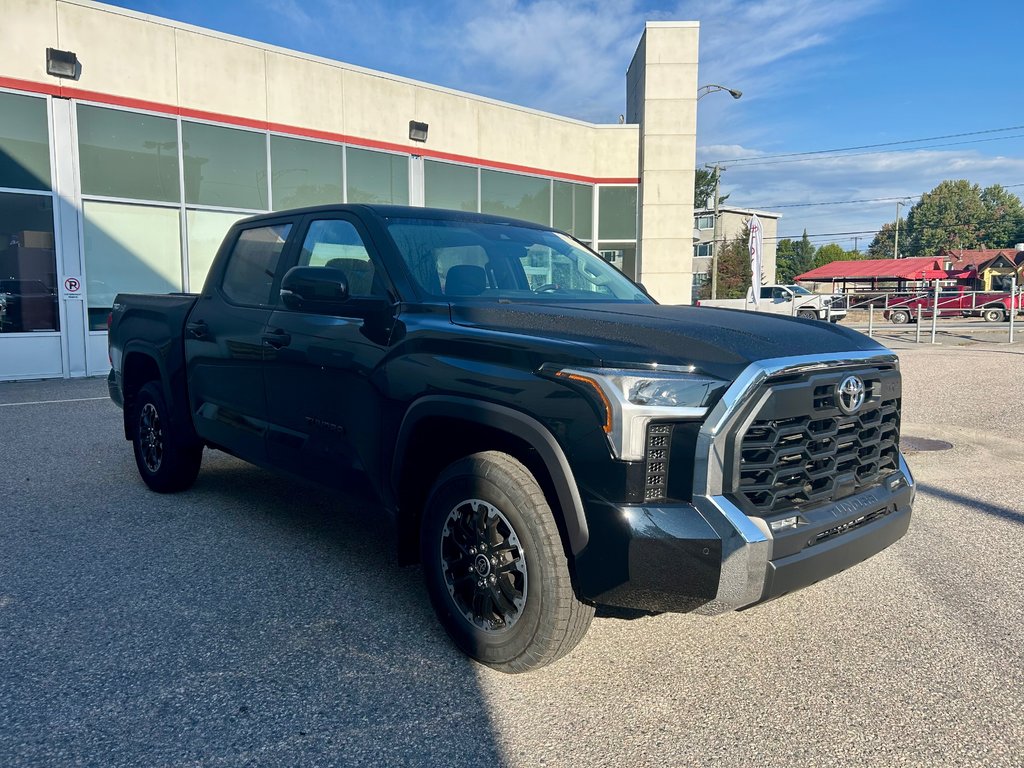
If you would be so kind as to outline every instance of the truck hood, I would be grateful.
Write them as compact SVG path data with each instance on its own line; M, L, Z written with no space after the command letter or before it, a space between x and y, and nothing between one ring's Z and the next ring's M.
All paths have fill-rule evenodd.
M451 321L457 325L566 340L585 346L606 366L627 366L632 364L693 365L700 371L728 380L734 380L751 362L788 356L873 351L883 354L890 351L861 333L824 322L734 310L703 307L611 303L521 304L472 304L451 305Z

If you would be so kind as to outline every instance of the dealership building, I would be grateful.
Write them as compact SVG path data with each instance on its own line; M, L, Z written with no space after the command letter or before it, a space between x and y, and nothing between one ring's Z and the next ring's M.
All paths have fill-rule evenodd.
M695 22L657 22L637 31L639 44L632 62L623 62L627 106L623 123L592 124L85 0L0 0L5 30L0 66L0 380L104 374L108 368L105 320L117 292L199 291L222 236L234 220L263 211L334 202L396 203L502 214L555 226L584 241L666 303L690 303L695 271L693 198L699 25Z

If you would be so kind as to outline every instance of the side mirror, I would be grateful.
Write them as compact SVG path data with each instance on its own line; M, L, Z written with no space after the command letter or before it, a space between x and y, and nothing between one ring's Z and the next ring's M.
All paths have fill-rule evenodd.
M285 275L282 281L280 292L283 304L289 309L329 314L339 309L349 298L347 277L343 271L325 267L292 267Z
M280 292L282 303L289 309L316 314L363 318L374 324L387 324L393 312L391 299L384 297L350 296L347 276L344 271L326 267L292 267L283 277Z

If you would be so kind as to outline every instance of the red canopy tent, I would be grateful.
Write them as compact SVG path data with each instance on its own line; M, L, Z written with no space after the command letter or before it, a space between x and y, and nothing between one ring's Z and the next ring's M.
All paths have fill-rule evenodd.
M877 288L878 281L919 281L969 278L975 275L974 270L942 270L942 260L932 257L913 257L915 258L835 261L799 275L795 279L801 282L842 282L845 286L846 282L863 283L870 283L871 288Z

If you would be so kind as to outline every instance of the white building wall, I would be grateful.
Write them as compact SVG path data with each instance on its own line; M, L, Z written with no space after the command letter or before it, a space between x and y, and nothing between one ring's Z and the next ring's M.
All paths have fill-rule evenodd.
M88 0L0 0L0 14L9 32L0 51L0 89L61 100L68 135L50 136L51 146L60 153L52 193L62 201L54 223L61 254L57 264L58 280L82 276L81 233L83 202L76 179L78 174L74 116L79 102L291 135L411 155L409 200L415 204L423 200L421 158L443 160L594 185L593 245L601 249L597 225L600 185L635 185L640 182L637 245L616 238L609 248L639 248L640 278L656 298L672 303L689 301L698 27L697 23L659 23L647 25L628 75L628 112L637 123L596 125L251 41ZM62 300L62 358L48 375L81 372L79 349L91 350L90 373L105 367L102 332L83 332L79 321L65 318L66 295ZM46 47L75 51L81 64L80 77L66 80L45 74ZM427 122L430 134L424 144L408 140L409 121ZM181 202L183 234L187 215ZM0 378L15 375L5 369Z

